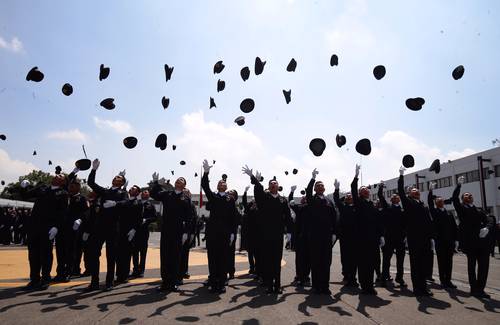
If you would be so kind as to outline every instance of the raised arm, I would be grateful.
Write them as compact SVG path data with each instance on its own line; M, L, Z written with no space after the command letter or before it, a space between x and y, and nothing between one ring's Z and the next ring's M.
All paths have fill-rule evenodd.
M433 197L433 190L435 186L435 183L433 182L429 184L429 191L427 199L428 206L431 213L433 213L435 209L436 210Z
M96 171L100 165L100 161L97 159L95 159L92 164L92 169L88 177L87 183L92 190L99 196L101 196L104 192L106 190L95 182Z
M453 205L458 216L461 222L461 217L463 216L464 208L462 204L460 203L459 198L462 182L463 184L464 180L463 176L460 176L457 181L457 185L454 191L453 190L452 199Z
M166 198L168 194L168 191L164 190L162 186L161 186L164 182L164 181L163 177L160 181L159 176L159 174L155 172L152 176L153 182L153 184L150 192L150 196L154 199L158 201L162 201L164 205L165 203L166 205Z
M398 193L400 197L403 208L407 208L409 203L409 200L406 195L404 187L404 167L401 167L400 170L400 175L398 181Z
M380 203L383 209L384 209L388 208L388 204L383 194L384 183L383 185L382 181L379 185L378 192L377 192L379 200Z
M318 173L318 172L315 167L312 173L312 177L308 184L306 188L306 199L309 204L311 203L313 196L313 189L315 181L315 178Z

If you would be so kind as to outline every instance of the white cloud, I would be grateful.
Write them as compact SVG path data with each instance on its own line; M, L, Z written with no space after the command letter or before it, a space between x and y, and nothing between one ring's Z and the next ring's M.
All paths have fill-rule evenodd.
M88 139L87 135L82 132L78 129L70 129L72 130L62 131L55 131L51 132L46 136L50 139L66 140L73 141L77 141L84 142Z
M436 147L425 144L416 138L402 131L396 130L388 131L379 138L372 141L372 152L369 156L361 158L356 152L343 149L338 149L334 143L328 143L325 151L321 157L315 157L309 151L297 159L272 151L266 144L265 140L242 127L231 126L227 127L221 124L211 121L206 121L202 111L184 115L182 119L183 135L178 141L181 155L188 161L201 163L206 158L211 164L213 159L217 161L211 171L212 186L215 187L215 181L224 173L228 174L228 186L241 191L249 182L248 176L241 174L241 167L246 164L252 169L261 171L266 180L276 175L279 182L285 188L282 194L288 195L290 186L297 185L299 189L303 189L311 178L311 171L316 167L319 171L318 180L323 180L328 192L333 192L333 182L335 178L339 179L342 189L348 189L352 180L356 163L362 163L363 183L368 184L396 177L400 166L402 157L406 154L412 154L415 158L416 163L412 171L427 168L434 159L438 158L444 161L469 155L477 151L469 148L459 151L446 152ZM199 184L194 178L189 179L191 175L186 175L190 184ZM300 171L296 176L290 173L295 167ZM285 170L289 172L288 176L284 175Z
M122 120L109 120L101 119L97 117L94 116L93 118L95 126L100 129L107 130L111 130L119 134L124 134L131 133L133 129L132 129L131 125L127 122Z
M4 180L6 184L12 182L17 181L20 176L27 174L33 170L39 170L36 166L31 163L19 160L12 159L6 151L0 148L0 180Z
M16 53L23 52L23 45L21 41L16 37L13 37L10 42L6 40L2 37L0 35L0 48L2 48Z

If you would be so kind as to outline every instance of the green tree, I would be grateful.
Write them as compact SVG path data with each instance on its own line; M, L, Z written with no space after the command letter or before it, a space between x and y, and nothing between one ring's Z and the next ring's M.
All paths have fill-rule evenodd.
M10 183L5 187L0 195L0 197L8 199L17 200L23 200L20 194L21 190L20 183L24 180L28 180L31 184L31 185L35 186L39 184L50 184L52 180L50 173L46 173L40 170L34 170L26 175L19 177L18 181L14 183Z

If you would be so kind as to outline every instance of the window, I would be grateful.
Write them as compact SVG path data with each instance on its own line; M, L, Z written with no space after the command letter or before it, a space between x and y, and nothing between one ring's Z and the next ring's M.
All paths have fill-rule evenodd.
M452 186L452 177L450 176L446 177L445 177L427 182L427 189L429 189L429 186L431 182L435 182L436 184L436 189L443 188L447 187Z
M419 191L422 191L420 192L424 191L424 183L418 183L418 187Z

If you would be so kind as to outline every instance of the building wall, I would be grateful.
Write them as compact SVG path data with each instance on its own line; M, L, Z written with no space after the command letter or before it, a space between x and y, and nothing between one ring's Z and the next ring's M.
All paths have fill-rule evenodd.
M481 200L478 161L478 156L482 156L483 159L491 159L491 162L483 162L485 182L486 203L491 212L500 220L500 147L491 149L452 161L445 162L441 162L441 169L440 173L430 172L426 169L412 172L409 168L404 175L405 186L414 186L416 183L416 174L426 177L419 180L419 187L421 191L421 199L426 202L428 193L429 183L434 180L438 183L438 187L434 191L434 195L440 196L446 199L451 198L454 189L457 183L458 176L464 175L466 178L466 183L462 185L462 189L461 193L468 192L472 193L475 205L481 207ZM397 182L398 178L393 178L385 181L384 195L388 199L393 192L397 190ZM372 198L376 199L378 188L373 185L371 187ZM453 210L453 206L448 204L447 209Z

